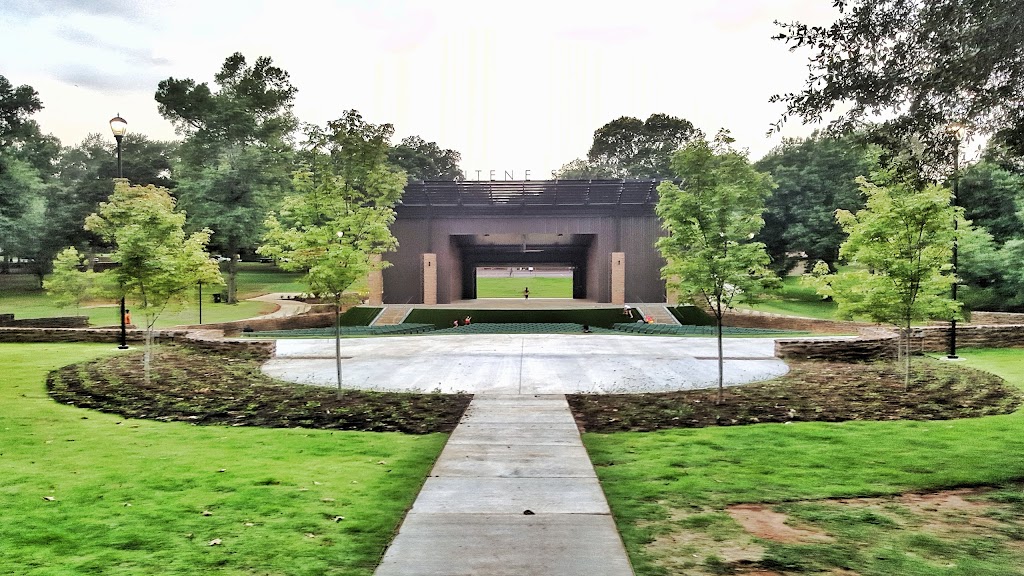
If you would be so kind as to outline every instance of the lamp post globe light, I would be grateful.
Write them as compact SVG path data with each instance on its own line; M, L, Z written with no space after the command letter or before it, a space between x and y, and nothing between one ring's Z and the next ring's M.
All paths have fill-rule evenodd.
M122 164L121 143L127 129L127 122L122 118L118 114L109 121L110 127L116 141L117 169L118 179L122 178ZM125 298L123 294L120 300L120 343L118 348L123 350L128 349L126 338L126 313Z

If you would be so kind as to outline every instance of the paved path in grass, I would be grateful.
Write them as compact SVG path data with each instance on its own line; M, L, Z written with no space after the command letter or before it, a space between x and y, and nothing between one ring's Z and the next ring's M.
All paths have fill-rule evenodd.
M286 317L295 315L306 312L310 309L310 305L304 302L292 299L299 293L270 293L255 297L249 300L268 302L278 305L278 309L275 312L255 317L257 319L262 319Z
M477 394L447 444L375 574L379 576L447 576L462 575L499 576L631 576L633 572L603 494L564 396L556 395Z

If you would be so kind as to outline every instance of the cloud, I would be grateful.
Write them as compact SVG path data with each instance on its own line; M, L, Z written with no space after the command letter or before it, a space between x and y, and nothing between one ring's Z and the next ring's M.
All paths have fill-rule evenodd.
M115 16L130 20L144 20L148 13L143 1L134 0L6 0L0 4L0 13L9 13L24 17L37 18L47 16L65 16L68 12L100 16Z
M165 58L153 56L151 52L147 49L118 45L107 41L91 33L78 29L65 27L58 31L59 37L73 44L115 53L123 57L126 63L135 66L165 66L170 65L171 61Z
M124 92L154 92L159 79L156 75L131 73L114 73L80 64L61 64L51 69L54 78L58 81L78 87L103 92L113 91Z

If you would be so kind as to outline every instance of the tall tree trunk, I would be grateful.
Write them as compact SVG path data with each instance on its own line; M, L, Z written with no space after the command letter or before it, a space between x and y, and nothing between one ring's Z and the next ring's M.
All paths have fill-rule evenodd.
M237 252L237 248L232 247L231 250L230 259L227 264L227 280L226 284L227 296L227 304L237 304L236 286L237 264L238 255Z
M335 317L334 321L335 327L335 342L336 364L337 388L337 398L341 399L342 393L342 371L340 347L340 294L335 294Z

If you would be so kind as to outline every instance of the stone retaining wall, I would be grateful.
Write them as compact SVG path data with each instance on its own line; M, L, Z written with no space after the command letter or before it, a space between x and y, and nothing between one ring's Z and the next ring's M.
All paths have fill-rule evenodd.
M89 326L89 318L85 316L57 317L22 319L15 319L14 314L0 314L0 327L48 328L85 328Z
M899 336L894 332L879 328L862 329L860 336L853 338L816 339L810 338L788 339L776 339L774 353L776 357L783 359L829 360L850 362L861 361L887 360L897 358Z
M1024 324L1012 325L997 325L957 324L957 347L1024 347ZM911 349L932 352L942 352L948 350L950 330L948 326L928 326L912 329L912 335L914 342Z
M160 330L154 332L154 343L177 343L194 349L227 353L243 352L262 359L268 359L273 356L276 348L276 342L272 340L242 339L224 338L223 330ZM26 343L49 342L84 342L116 344L120 342L120 329L15 328L0 327L0 342ZM141 330L130 330L125 333L127 342L136 346L144 345L145 333Z
M1007 324L1024 325L1024 314L1020 313L996 312L981 312L975 311L970 313L970 323L982 325L1002 325Z
M323 313L307 313L284 317L260 319L251 319L233 322L217 323L187 326L188 329L212 330L222 330L229 333L241 332L246 328L250 328L254 331L288 330L295 329L320 328L333 326L334 318L334 311Z

